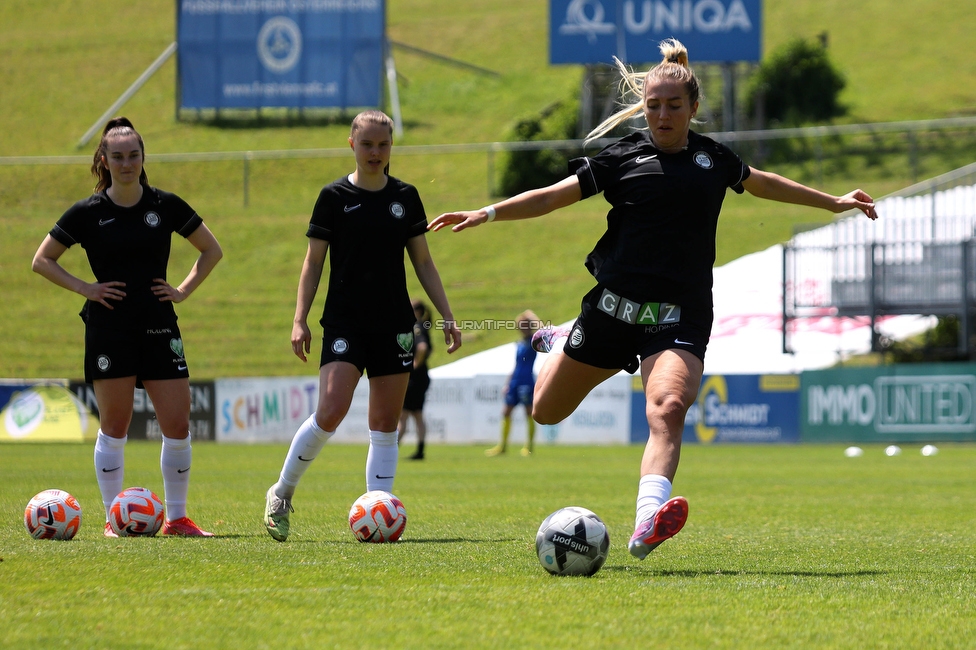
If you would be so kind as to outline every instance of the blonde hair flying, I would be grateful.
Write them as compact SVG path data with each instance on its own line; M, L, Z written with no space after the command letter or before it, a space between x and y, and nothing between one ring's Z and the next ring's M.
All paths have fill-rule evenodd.
M620 74L621 96L625 98L630 94L637 98L636 102L629 104L609 117L591 131L585 138L586 143L606 134L643 111L644 90L652 82L662 80L673 81L684 85L692 105L702 97L700 80L690 67L687 49L682 43L673 38L662 41L658 46L663 58L661 62L644 73L634 72L615 56L613 60Z

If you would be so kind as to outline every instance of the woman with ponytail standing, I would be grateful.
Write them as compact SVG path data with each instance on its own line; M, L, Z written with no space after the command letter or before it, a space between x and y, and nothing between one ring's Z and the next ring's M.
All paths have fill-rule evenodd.
M688 516L688 500L671 496L686 412L697 397L712 320L712 276L717 222L727 188L762 198L825 209L835 213L857 208L873 220L877 217L872 197L859 189L842 196L833 196L747 165L727 147L689 129L700 102L700 81L689 66L687 49L674 39L661 42L662 62L645 73L634 73L617 61L627 88L637 99L592 131L587 139L599 137L641 113L648 126L609 145L595 156L571 160L569 177L550 186L526 192L480 210L442 214L431 222L431 231L452 225L455 232L495 220L503 221L538 217L601 192L612 207L607 216L608 228L585 262L598 284L582 299L581 313L569 331L542 329L533 336L534 348L549 353L557 339L568 337L560 352L550 355L537 380L532 415L541 424L555 424L568 417L595 386L624 369L632 373L640 369L645 396L649 437L642 456L636 508L635 531L629 543L630 553L639 559L681 530Z
M190 396L188 364L173 304L184 301L203 282L223 255L219 244L197 213L178 196L150 186L143 164L145 156L144 141L127 118L121 117L108 121L94 156L92 172L97 181L93 195L69 208L45 238L33 258L32 269L55 284L87 298L81 315L85 325L85 379L93 385L101 424L94 450L95 472L106 511L123 487L124 449L133 409L135 388L146 388L163 435L160 461L167 517L161 533L165 535L212 537L185 515L192 454L189 433ZM175 287L166 280L172 233L180 234L201 253L185 278ZM58 260L76 242L85 249L96 281L87 282L69 273ZM117 536L106 521L104 533L108 538Z
M354 154L356 170L323 187L314 207L306 234L308 245L300 276L291 340L293 353L306 363L312 337L307 321L328 254L330 265L328 287L320 323L324 332L319 368L319 391L317 409L298 428L287 453L277 482L268 488L263 523L271 538L284 543L290 534L292 500L302 477L348 413L358 383L365 371L369 385L367 420L369 443L366 460L366 491L392 491L398 464L398 424L415 356L414 327L416 316L407 291L404 258L405 251L424 291L443 319L444 339L449 355L459 348L462 341L437 269L426 242L427 217L417 188L388 174L393 145L393 121L380 110L367 110L354 117L347 142Z

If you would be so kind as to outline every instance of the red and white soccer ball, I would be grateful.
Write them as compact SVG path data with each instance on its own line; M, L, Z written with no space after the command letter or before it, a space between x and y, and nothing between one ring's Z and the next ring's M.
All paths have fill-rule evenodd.
M362 542L381 543L398 541L406 527L407 517L404 505L398 498L389 492L374 490L365 493L354 502L349 513L349 525L357 539Z
M82 510L77 500L70 493L57 489L48 489L37 494L26 505L24 522L28 533L36 539L70 540L75 536L80 527L82 519Z
M131 487L122 491L112 502L109 513L109 523L113 531L121 537L130 536L154 536L160 529L164 523L165 513L164 505L156 494L147 488L139 487Z

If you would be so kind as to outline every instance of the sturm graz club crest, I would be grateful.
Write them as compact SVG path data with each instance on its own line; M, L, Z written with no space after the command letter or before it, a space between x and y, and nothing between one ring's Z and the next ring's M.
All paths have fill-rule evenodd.
M707 152L703 151L699 151L694 155L693 160L695 164L702 168L707 170L712 168L714 164L710 156Z
M573 348L579 348L583 343L585 338L582 329L577 324L572 330L570 334L568 344Z
M181 359L184 357L184 352L183 343L181 338L172 338L169 343L170 348L177 357Z

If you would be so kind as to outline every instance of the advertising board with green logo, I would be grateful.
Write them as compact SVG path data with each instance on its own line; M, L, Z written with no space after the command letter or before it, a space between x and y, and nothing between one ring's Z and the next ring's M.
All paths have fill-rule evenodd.
M801 430L803 442L891 442L976 441L976 364L901 364L876 368L836 369L804 372L801 377Z

